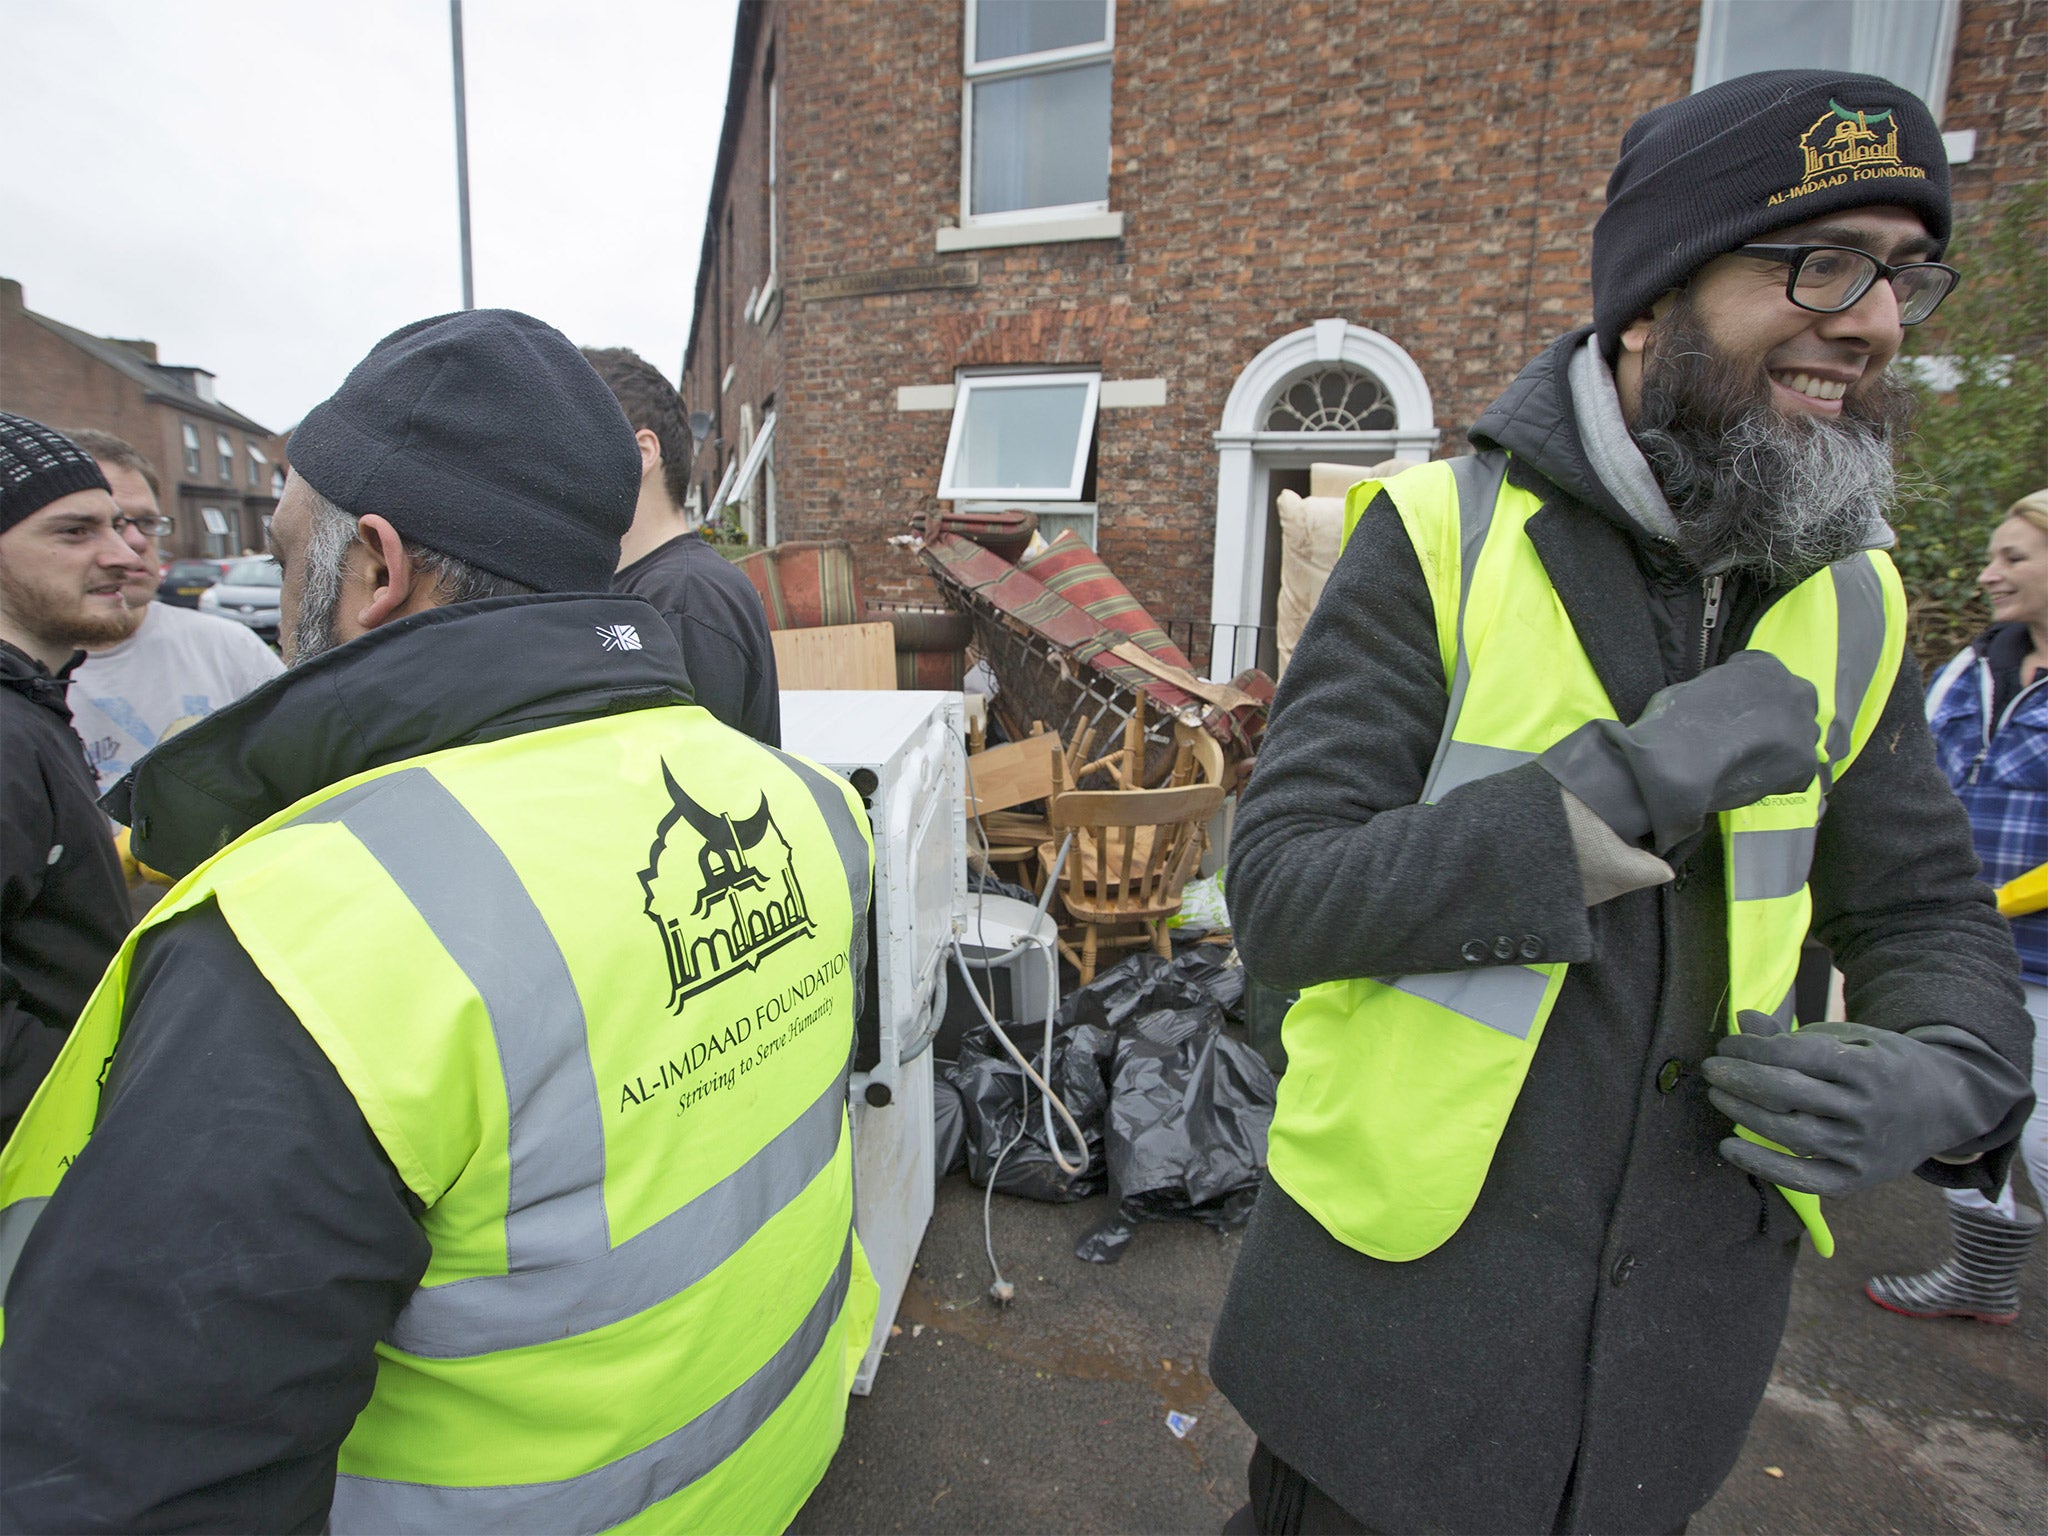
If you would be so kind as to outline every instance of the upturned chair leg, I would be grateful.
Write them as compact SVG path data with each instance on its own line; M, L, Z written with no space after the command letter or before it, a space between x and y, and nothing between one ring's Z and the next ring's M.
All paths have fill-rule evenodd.
M1155 954L1162 959L1169 960L1173 959L1170 936L1166 922L1162 919L1152 921L1149 925L1152 931L1153 947Z
M1094 980L1098 950L1098 929L1093 923L1085 924L1080 968L1080 984L1085 986Z

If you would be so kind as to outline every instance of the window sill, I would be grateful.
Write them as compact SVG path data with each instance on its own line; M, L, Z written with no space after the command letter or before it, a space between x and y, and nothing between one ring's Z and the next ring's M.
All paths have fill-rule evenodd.
M940 252L947 252L1060 242L1117 239L1123 236L1123 215L1117 211L1079 216L1018 223L977 225L964 228L942 226L935 232L935 249Z

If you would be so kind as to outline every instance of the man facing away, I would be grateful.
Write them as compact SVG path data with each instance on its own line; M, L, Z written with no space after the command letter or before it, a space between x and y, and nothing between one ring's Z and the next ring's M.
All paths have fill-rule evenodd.
M134 446L109 433L85 428L67 434L98 463L124 520L124 536L142 562L125 587L134 626L124 638L94 647L73 674L70 695L73 721L103 793L176 724L205 716L235 700L283 671L279 657L247 627L213 615L155 602L160 554L157 540L171 531L171 519L160 511L156 470Z
M1267 984L1297 989L1269 1165L1213 1345L1212 1376L1258 1434L1248 1504L1230 1528L1266 1531L1680 1531L1734 1463L1778 1348L1801 1231L1829 1251L1824 1200L1905 1175L1996 1192L2027 1110L2030 1039L2010 936L1977 879L1968 826L1933 761L1884 521L1901 392L1884 377L1903 335L1949 291L1947 167L1937 127L1911 93L1869 76L1784 70L1743 77L1644 115L1627 132L1593 241L1594 325L1559 338L1473 426L1475 454L1354 490L1350 541L1294 657L1235 832L1230 887L1242 954ZM1848 1022L1791 1027L1790 996L1808 920L1845 972Z
M692 705L673 637L641 600L604 594L637 493L638 459L619 407L564 336L523 314L485 310L423 321L388 336L293 433L291 474L272 527L290 672L157 747L115 795L145 862L183 878L124 947L0 1165L0 1253L15 1254L0 1361L0 1525L26 1531L176 1527L252 1531L781 1529L820 1477L842 1432L850 1349L866 1346L875 1297L853 1246L845 1090L872 853L857 799L822 769L757 745Z
M679 392L653 366L627 348L584 349L584 355L612 391L634 429L642 467L632 526L623 540L613 590L642 596L661 613L681 647L695 699L718 719L772 747L780 745L779 693L775 660L764 605L749 579L700 536L681 509L688 493L692 441Z
M66 702L66 686L82 647L120 637L134 624L126 587L141 565L118 525L121 517L101 471L79 447L46 425L0 412L0 1144L8 1139L130 926L121 869Z

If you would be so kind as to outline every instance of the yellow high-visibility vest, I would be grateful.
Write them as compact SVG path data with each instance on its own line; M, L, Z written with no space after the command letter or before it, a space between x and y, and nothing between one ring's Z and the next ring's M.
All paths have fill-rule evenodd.
M120 952L0 1160L0 1250L7 1262L91 1132L138 936L209 900L339 1074L423 1213L432 1253L422 1282L379 1347L375 1390L342 1448L330 1528L336 1531L782 1530L821 1477L842 1434L847 1389L874 1322L876 1292L854 1238L845 1084L857 1006L852 937L864 929L873 857L866 816L849 787L812 763L762 747L693 707L665 707L605 717L426 755L337 782L270 818L180 881Z
M1346 979L1307 988L1282 1024L1287 1060L1268 1149L1272 1177L1338 1240L1380 1260L1412 1261L1450 1240L1474 1206L1568 968L1563 964L1491 963L1456 972ZM1450 705L1421 800L1432 804L1466 782L1524 764L1587 722L1616 714L1524 529L1540 498L1505 481L1505 454L1433 462L1348 493L1346 537L1380 490L1388 494L1417 553L1431 596ZM1889 695L1904 648L1904 591L1887 555L1866 551L1815 574L1769 607L1749 640L1815 686L1820 733L1816 780L1805 790L1723 813L1729 955L1728 1029L1743 1010L1760 1010L1792 1028L1792 990L1812 908L1806 880L1827 791L1863 749ZM1784 1190L1823 1255L1834 1246L1815 1196Z

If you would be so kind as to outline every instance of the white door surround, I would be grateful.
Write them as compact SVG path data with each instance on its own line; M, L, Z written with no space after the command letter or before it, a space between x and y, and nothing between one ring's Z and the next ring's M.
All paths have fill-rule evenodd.
M1213 435L1219 455L1211 622L1217 626L1211 661L1211 676L1224 681L1253 660L1249 654L1240 659L1232 642L1240 627L1259 625L1265 573L1270 470L1305 467L1314 462L1374 463L1399 454L1427 458L1440 440L1428 387L1414 359L1385 335L1338 318L1319 320L1268 345L1240 374L1226 402L1220 430ZM1375 430L1266 431L1275 403L1296 382L1335 367L1369 374L1378 381L1394 414L1393 427Z

